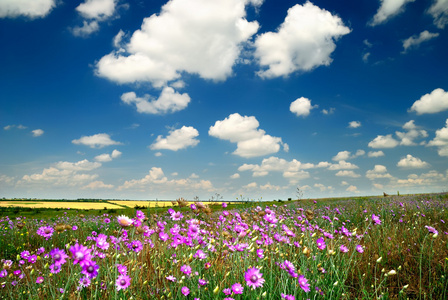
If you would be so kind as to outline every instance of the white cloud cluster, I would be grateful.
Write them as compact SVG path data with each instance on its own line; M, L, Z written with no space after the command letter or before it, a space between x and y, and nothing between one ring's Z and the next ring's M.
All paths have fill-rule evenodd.
M380 150L381 151L369 151L367 154L368 157L378 157L385 156L384 152Z
M47 16L50 12L56 5L56 0L2 0L0 3L0 18L6 18L4 17L13 18L21 16L31 18L41 18Z
M107 153L101 154L95 157L95 160L99 162L109 162L116 158L120 157L122 154L123 153L119 151L115 149L116 150L113 150L111 154Z
M371 180L380 179L390 179L394 178L388 173L387 168L383 165L376 165L375 164L374 169L366 171L366 177Z
M119 145L122 143L115 141L113 141L108 134L104 133L99 133L101 134L97 134L90 136L83 136L79 139L72 140L72 144L84 145L88 146L92 148L101 148L112 145Z
M14 125L7 125L2 128L5 130L10 130L14 128L21 129L26 129L27 127L23 125L19 124L19 125L12 124Z
M104 21L110 18L114 15L116 7L118 0L86 0L82 3L76 7L77 12L85 19L82 26L76 26L72 29L72 33L76 36L80 36L85 37L99 30L99 22Z
M215 191L215 189L210 181L206 180L196 180L193 178L170 180L166 177L162 169L157 167L152 167L149 172L146 176L140 179L136 179L125 181L125 183L117 188L120 190L126 190L130 189L148 192L149 191L171 191L169 192L182 191L180 192L191 191L197 193L203 191L211 192Z
M428 13L432 15L434 19L434 23L438 28L443 29L448 23L448 1L446 0L435 0L432 6L428 9Z
M429 31L425 30L418 35L420 36L412 36L407 39L403 41L403 45L404 51L402 52L406 52L409 49L416 48L422 43L426 41L428 41L439 36L439 33L430 33Z
M169 87L164 87L158 99L151 99L151 96L146 94L144 97L137 97L135 92L129 92L125 93L121 96L121 100L125 103L129 105L135 105L139 113L158 114L172 113L178 111L185 109L188 105L190 101L190 97L187 93L181 94L176 92L173 88Z
M441 156L448 156L448 120L447 118L445 127L444 127L440 129L436 130L436 134L435 138L428 143L428 146L434 146L438 147L438 154Z
M361 175L358 174L353 171L349 170L343 170L339 171L334 175L340 177L344 177L359 178Z
M349 159L353 159L358 157L361 156L365 155L365 151L360 149L356 153L352 155L350 151L341 151L337 153L338 154L331 159L334 161L345 161Z
M369 24L369 25L374 26L384 23L394 16L395 16L404 11L404 7L407 3L415 1L416 0L381 0L381 5L378 10Z
M415 169L426 168L430 166L427 162L425 162L418 158L411 156L413 155L408 154L408 155L400 160L397 164L398 167L409 169Z
M431 93L423 95L420 99L414 102L412 106L409 110L411 112L415 112L419 115L424 114L437 113L443 111L448 110L448 92L447 92L440 88L436 88Z
M285 19L276 32L269 32L259 35L255 42L255 56L263 69L257 73L264 78L270 78L282 76L286 76L297 71L309 71L319 66L324 65L328 66L332 61L330 56L336 47L335 42L340 37L349 33L350 29L346 27L340 17L333 15L329 12L314 5L310 2L307 2L303 5L297 4L289 9Z
M34 129L36 130L32 130L33 137L38 137L44 134L44 131L41 129Z
M295 114L299 117L301 116L305 117L309 115L311 110L318 107L318 105L311 105L311 101L308 99L304 97L300 97L294 101L290 104L290 111Z
M352 128L357 128L361 127L361 122L359 121L351 121L350 123L349 121L349 126L347 127Z
M281 138L268 135L264 130L258 129L259 123L254 116L242 116L238 113L234 113L222 121L216 121L214 125L209 128L209 135L221 139L227 140L233 143L237 143L237 149L232 153L242 157L248 158L266 155L278 152L283 143Z
M312 164L304 164L294 159L291 161L287 161L283 159L273 156L262 160L262 162L260 165L254 164L244 164L238 168L238 172L251 171L253 177L260 177L268 175L271 172L283 172L283 177L291 179L304 179L310 177L309 173L304 170L316 167Z
M182 72L197 74L204 79L223 80L232 74L232 68L240 54L244 45L257 31L259 27L258 22L249 22L245 19L246 13L245 9L246 5L260 5L262 1L234 0L193 0L189 1L175 0L170 0L162 7L161 12L144 19L141 28L133 33L129 43L122 49L104 56L96 63L96 71L97 75L119 83L150 82L156 86L163 86L166 82L178 79Z
M189 147L195 147L199 142L199 140L195 139L199 134L197 130L193 127L182 126L182 128L175 130L171 130L166 138L159 135L154 143L150 145L150 149L155 150L159 150L163 149L175 151Z
M406 130L405 132L397 131L395 133L398 139L395 139L391 134L384 136L379 134L375 139L368 143L368 147L377 149L382 148L393 148L399 145L408 146L412 146L416 145L415 140L421 138L425 138L429 136L425 130L421 130L414 124L414 120L410 120L401 127ZM419 143L421 144L425 144L425 140Z

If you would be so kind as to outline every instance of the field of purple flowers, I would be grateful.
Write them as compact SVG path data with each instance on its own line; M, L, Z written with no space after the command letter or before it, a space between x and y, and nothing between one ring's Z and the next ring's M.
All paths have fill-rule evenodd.
M180 199L179 205L157 214L147 210L134 210L132 215L79 215L72 217L62 210L57 217L28 218L27 217L0 217L0 299L259 299L448 299L447 265L448 255L447 194L430 194L426 195L297 201L278 203L255 203L243 208L230 208L224 202L221 208L214 210L200 202L188 206Z

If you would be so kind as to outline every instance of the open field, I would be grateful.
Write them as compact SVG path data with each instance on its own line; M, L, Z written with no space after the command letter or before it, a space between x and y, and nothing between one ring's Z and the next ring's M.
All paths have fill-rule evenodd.
M404 299L448 299L448 195L448 193L383 197L364 197L261 203L215 206L211 209L183 207L152 209L120 209L112 213L90 211L86 214L70 210L54 211L39 209L39 214L29 217L17 215L0 217L0 299L227 299Z
M119 209L123 207L105 202L83 202L69 201L65 202L59 201L54 202L46 201L35 201L31 202L25 201L0 201L0 207L18 207L41 208L48 208L55 209L53 208L65 209L69 208L70 209L93 209L100 210L105 208L110 209Z
M152 201L154 200L148 201L126 200L109 200L108 203L116 204L122 206L126 206L132 208L137 207L135 206L146 207L172 207L178 205L172 203L176 201ZM222 202L204 202L205 204L212 205L221 205ZM187 201L185 204L190 205L195 203L191 201Z

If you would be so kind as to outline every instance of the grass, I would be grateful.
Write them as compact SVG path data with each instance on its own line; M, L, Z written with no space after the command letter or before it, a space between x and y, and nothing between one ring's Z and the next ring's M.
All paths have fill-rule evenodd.
M258 203L232 204L225 208L216 205L192 210L188 205L171 209L160 207L130 208L111 211L42 210L39 215L4 215L0 219L0 295L3 299L220 299L228 297L235 299L290 299L419 299L447 299L448 283L446 276L448 255L447 239L448 231L447 194L430 194L386 197L369 197L295 201L279 203ZM86 266L80 266L71 252L77 246L85 246L93 256L88 261L98 266L98 274L87 276ZM261 273L260 287L250 288L246 275L253 267ZM51 253L56 248L61 249L69 256L66 263L58 265ZM119 213L138 220L133 226L121 227L117 221ZM130 282L129 287L121 270L116 265L125 266ZM238 283L243 286L242 293L231 287ZM55 265L60 266L61 272L54 272ZM185 266L191 267L191 272L185 272Z

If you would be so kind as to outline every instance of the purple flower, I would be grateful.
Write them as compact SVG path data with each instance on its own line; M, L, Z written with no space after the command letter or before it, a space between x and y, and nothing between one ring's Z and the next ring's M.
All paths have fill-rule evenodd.
M191 267L188 265L184 265L180 267L181 272L182 272L187 275L190 276L190 275L192 271Z
M264 274L260 273L260 270L254 267L253 268L249 268L245 273L245 278L247 285L248 286L253 288L251 289L259 288L257 287L262 287L265 280L262 276Z
M201 249L198 249L196 253L192 256L201 260L207 258L206 252L205 254Z
M109 218L106 218L102 221L107 224L111 222Z
M116 281L116 287L117 291L122 290L124 290L129 287L131 282L131 278L127 275L123 274L121 275L119 275Z
M309 292L310 290L310 283L309 285L308 280L303 276L305 275L299 275L298 280L298 282L300 286L305 292Z
M118 264L117 267L118 271L120 275L126 275L127 273L127 267L124 265Z
M180 212L173 212L171 215L171 219L174 221L178 221L182 219L183 217L182 213Z
M208 281L204 279L199 279L198 282L200 286L204 286L204 285L208 284Z
M344 245L341 245L340 247L340 251L344 253L346 253L350 250Z
M293 295L288 295L281 293L281 298L288 300L295 300L295 296Z
M362 245L357 245L356 247L356 251L360 253L363 253L364 251L364 249Z
M36 255L33 255L29 256L27 260L28 260L29 263L33 263L33 264L37 261L37 257Z
M226 295L230 295L232 292L230 288L225 288L227 289L223 289L223 293Z
M46 240L50 239L53 234L54 230L52 227L48 226L43 226L39 228L36 233L41 236L46 238Z
M316 240L316 242L318 249L322 250L325 249L326 246L325 241L323 237L320 237L320 238Z
M190 292L189 288L185 286L181 288L181 292L184 296L188 296Z
M49 254L53 259L55 264L61 265L65 263L66 262L66 258L68 258L68 256L65 252L64 250L60 250L59 248L55 248L51 250Z
M231 288L234 294L242 294L244 289L242 285L240 283L237 283L233 284Z
M61 270L61 265L56 263L52 264L50 266L50 272L54 274L56 274L60 272Z
M143 249L143 245L142 245L141 241L137 240L133 240L131 244L131 248L133 251L138 253L139 252Z
M78 243L71 247L70 246L70 250L72 254L72 258L74 259L73 264L79 263L82 266L88 262L91 258L91 249L88 249L86 246L80 245Z
M96 263L95 261L88 261L86 264L85 263L81 272L86 275L90 278L94 278L98 275L98 271L99 267Z
M257 249L256 252L258 257L260 258L264 258L263 249Z
M377 216L374 214L372 214L372 221L373 221L375 225L380 225L381 223L381 219L380 221L379 216Z
M8 273L6 269L2 269L0 272L0 278L6 277Z
M42 283L44 280L45 279L41 276L39 276L38 278L37 276L36 283L38 284Z
M438 234L438 231L433 227L429 226L425 226L425 228L427 228L429 232L436 234Z
M227 203L223 202L222 205L223 208L226 208L227 207Z
M177 279L172 275L170 275L166 277L166 279L172 282L176 282Z
M85 276L81 278L80 277L79 283L81 288L86 287L87 287L91 284L91 280L87 277Z
M141 221L143 221L146 217L144 213L140 210L137 210L136 213L136 218L140 220Z

